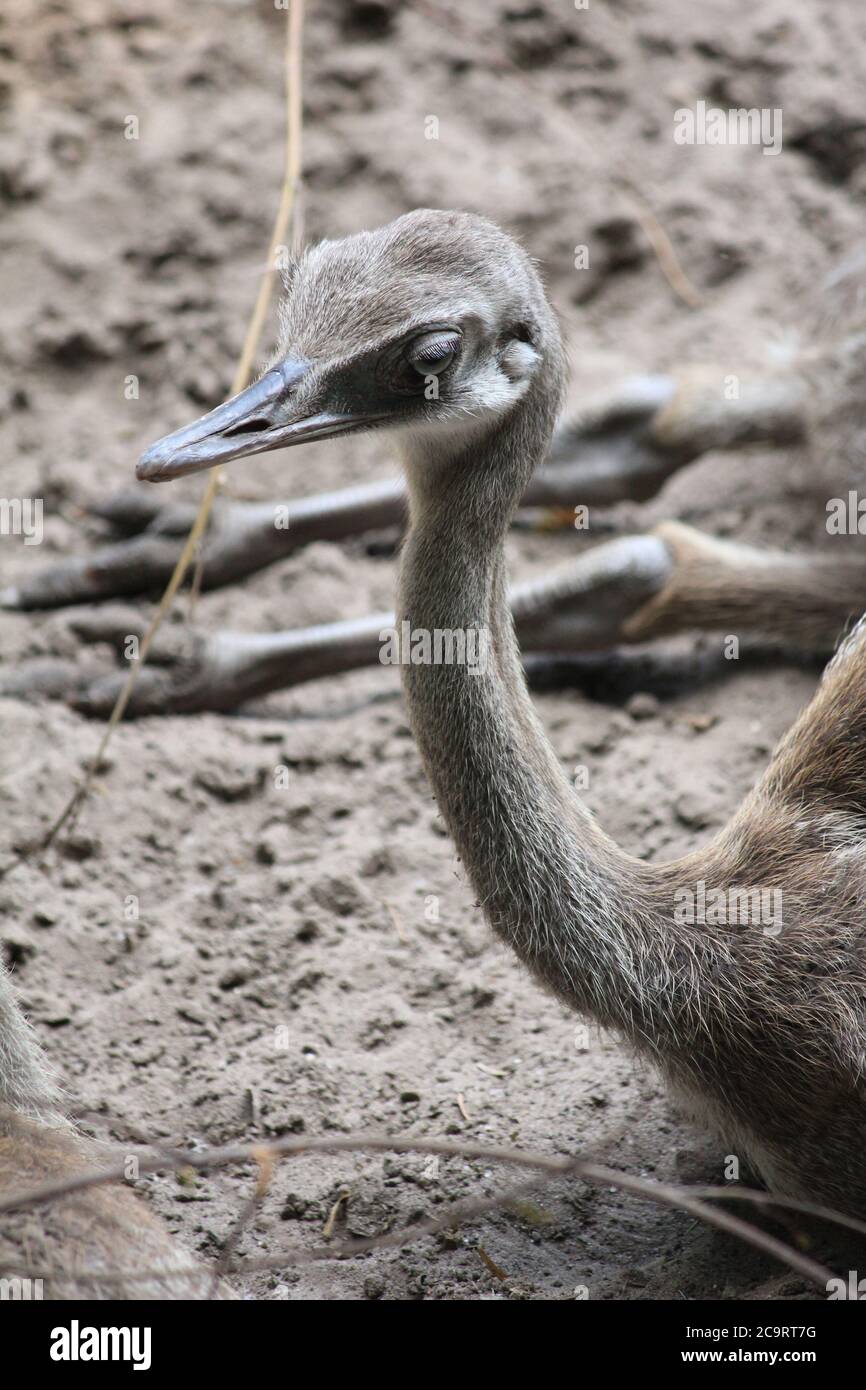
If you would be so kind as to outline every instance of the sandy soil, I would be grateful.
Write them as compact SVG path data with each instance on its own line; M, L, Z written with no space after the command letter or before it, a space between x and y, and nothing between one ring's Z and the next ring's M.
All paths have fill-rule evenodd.
M192 1146L278 1135L369 1130L515 1144L558 1155L587 1149L630 1171L668 1180L721 1181L726 1150L680 1121L654 1078L543 995L485 929L431 800L401 708L396 672L383 668L300 689L229 717L164 718L122 727L76 833L40 865L29 861L0 885L2 947L85 1129L127 1143L142 1136ZM541 261L568 334L573 404L628 371L702 360L752 366L797 325L804 297L862 225L866 170L854 127L862 115L866 12L857 0L809 4L619 0L578 12L564 2L444 5L318 0L306 26L305 230L314 237L378 224L415 205L472 207L508 224ZM267 245L282 162L281 13L265 0L76 0L75 4L8 0L0 24L0 420L4 495L46 499L43 546L3 539L2 582L98 539L79 506L128 483L143 445L221 398L230 380ZM764 1297L805 1291L799 1281L682 1214L572 1182L448 1237L338 1265L319 1264L236 1281L251 1298L571 1298L584 1287L593 1299ZM812 672L741 662L727 680L618 708L567 691L538 696L539 711L564 765L589 767L588 801L609 833L650 860L692 849L726 820L815 684ZM494 1192L503 1175L464 1160L345 1156L286 1163L240 1249L248 1260L316 1244L341 1188L350 1189L336 1231L362 1237L419 1221L453 1199ZM196 619L208 628L269 629L357 615L390 605L395 562L363 541L317 545L241 585L203 597ZM815 518L785 500L793 461L779 450L707 457L675 479L650 507L620 507L607 524L623 531L674 514L719 532L780 545L812 535ZM62 706L4 700L0 778L3 856L57 815L101 731ZM239 497L290 497L394 470L385 440L358 439L233 466L228 489ZM250 1175L232 1171L185 1186L166 1176L141 1185L186 1247L213 1255L249 1189ZM782 107L786 148L774 159L753 148L685 148L672 141L672 111L702 98L727 106ZM0 616L3 660L77 651L66 613ZM692 312L673 295L640 227L629 179L663 223L705 305ZM514 536L513 572L526 575L573 552L580 536ZM590 270L574 269L575 245L590 246ZM140 377L140 399L124 399L127 375ZM127 116L138 116L140 139L123 138ZM439 139L424 139L428 116L439 118ZM497 1280L478 1247L509 1277Z

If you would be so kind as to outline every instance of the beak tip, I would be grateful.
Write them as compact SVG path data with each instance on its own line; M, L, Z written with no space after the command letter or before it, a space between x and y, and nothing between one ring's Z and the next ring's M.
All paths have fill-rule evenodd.
M153 482L165 481L169 475L166 468L171 459L171 452L165 448L164 441L157 441L141 455L136 466L136 476L138 480Z

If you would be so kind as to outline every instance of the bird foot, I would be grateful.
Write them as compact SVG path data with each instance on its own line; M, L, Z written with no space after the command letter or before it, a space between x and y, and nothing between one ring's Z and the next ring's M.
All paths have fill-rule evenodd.
M26 699L54 699L64 701L79 712L94 717L108 717L141 651L141 643L148 624L143 615L133 610L114 605L74 611L66 628L87 649L110 646L118 662L117 670L108 670L95 652L89 652L83 661L49 657L20 663L13 668L0 670L0 695ZM158 634L134 688L126 714L134 717L154 713L185 712L189 709L213 708L219 697L218 669L210 648L213 640L193 630L169 628Z
M157 508L133 491L127 490L88 510L106 523L121 539L100 547L87 557L72 557L0 589L0 607L22 610L44 609L162 591L172 574L198 510L195 505L183 504ZM202 584L207 588L235 581L267 565L273 557L266 543L275 533L272 520L269 537L262 525L262 509L255 505L217 499L203 546Z

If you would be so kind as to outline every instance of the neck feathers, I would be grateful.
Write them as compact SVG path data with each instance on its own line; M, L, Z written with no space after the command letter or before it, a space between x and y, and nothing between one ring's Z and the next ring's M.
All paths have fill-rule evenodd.
M479 631L484 641L452 645L452 652L481 651L486 659L476 665L437 659L401 667L411 723L437 800L490 924L544 982L572 1006L630 1034L645 1032L638 978L646 928L633 915L639 897L634 880L641 868L604 836L575 795L539 725L527 691L507 600L503 547L506 528L529 474L548 446L549 413L522 401L506 420L474 447L440 460L413 454L408 461L412 524L403 557L398 614L414 633Z

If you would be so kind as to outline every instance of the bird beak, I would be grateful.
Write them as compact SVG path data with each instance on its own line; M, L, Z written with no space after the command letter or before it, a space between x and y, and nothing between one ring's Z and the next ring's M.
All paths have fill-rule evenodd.
M139 479L155 482L168 481L245 456L364 428L389 418L391 412L374 412L364 401L365 391L340 392L341 409L318 408L311 395L322 405L322 391L307 391L316 365L301 358L287 357L252 385L195 422L158 440L140 457L136 472Z

